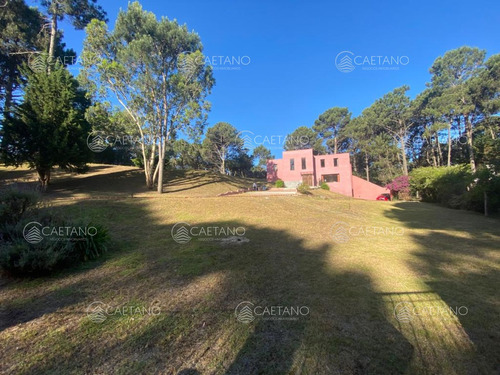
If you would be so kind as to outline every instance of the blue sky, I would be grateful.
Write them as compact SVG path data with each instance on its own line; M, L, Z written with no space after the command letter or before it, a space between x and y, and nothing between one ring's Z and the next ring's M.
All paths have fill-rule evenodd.
M143 7L157 15L175 19L200 35L207 56L226 56L240 58L246 65L231 65L240 70L218 70L214 72L216 84L210 97L212 108L209 118L209 126L223 120L230 123L240 130L248 130L263 136L285 135L302 125L310 126L322 111L334 106L347 106L355 116L382 95L404 84L411 86L410 96L414 96L424 89L429 79L428 70L435 58L454 48L467 45L486 49L489 55L500 53L500 2L496 0L486 1L443 0L435 1L361 1L352 2L316 1L244 1L142 0ZM383 56L404 57L406 65L398 64L399 70L364 70L358 65L351 73L343 73L336 68L335 58L341 51L349 51L360 57ZM76 31L67 23L63 23L66 45L80 52L85 31ZM119 9L127 7L127 1L97 0L108 13L112 29ZM272 150L279 157L280 150Z

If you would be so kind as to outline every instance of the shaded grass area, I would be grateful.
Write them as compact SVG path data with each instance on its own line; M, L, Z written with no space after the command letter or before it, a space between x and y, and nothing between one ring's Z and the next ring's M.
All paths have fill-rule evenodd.
M329 192L315 191L309 196L246 197L207 197L219 188L226 189L220 181L185 190L196 183L181 176L172 184L173 194L199 194L205 199L180 199L167 193L161 199L83 200L60 199L56 204L69 215L98 217L109 228L113 240L112 251L99 261L47 278L24 281L3 277L0 282L0 372L10 374L98 373L229 374L263 374L458 373L496 373L498 369L498 290L498 221L470 213L416 203L371 202L343 198ZM243 227L249 242L230 246L196 237L184 244L176 243L170 234L174 224L182 221L198 227ZM307 306L310 313L295 320L268 320L258 316L249 324L238 322L234 308L243 300L261 306ZM150 312L152 306L159 308L160 314L136 313L111 314L101 323L95 323L87 313L87 306L96 301L118 308ZM417 314L407 322L400 322L393 312L398 303L408 303ZM348 240L339 242L333 229L340 223L347 229ZM446 314L446 306L468 307L467 315ZM399 231L377 231L372 228L395 228Z

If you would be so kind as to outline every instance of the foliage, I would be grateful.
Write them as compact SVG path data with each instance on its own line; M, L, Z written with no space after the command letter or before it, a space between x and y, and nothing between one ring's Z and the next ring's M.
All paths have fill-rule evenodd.
M316 132L309 128L305 126L301 126L292 132L291 134L287 135L284 147L286 151L294 150L307 149L313 149L315 153L321 154L326 152L325 148L322 144L322 140L321 140Z
M109 31L105 23L94 19L87 27L82 58L84 67L79 78L94 95L103 97L114 96L128 115L140 135L141 151L147 187L152 189L156 180L158 181L158 193L163 191L163 170L165 163L167 149L180 131L190 136L199 136L204 126L210 105L206 99L214 83L211 67L204 65L203 47L197 33L188 31L186 25L181 25L164 17L158 20L152 12L145 11L138 2L131 2L125 11L119 13L113 31Z
M13 274L35 276L48 274L66 267L72 266L84 261L99 258L107 249L107 244L109 237L107 229L101 225L82 220L75 221L67 219L49 209L39 207L39 195L34 192L10 189L0 192L0 267ZM36 221L43 227L49 227L47 233L39 243L29 243L24 237L25 225ZM55 228L91 228L91 230L70 232L67 236L63 237L52 231Z
M324 190L328 190L329 192L330 188L329 185L325 182L323 181L322 183L321 181L320 188Z
M403 175L396 177L392 182L386 185L386 188L390 190L392 195L396 197L398 199L409 199L410 195L410 186L409 177L404 175Z
M256 166L252 168L252 172L260 176L265 177L267 170L267 160L274 159L274 155L272 155L270 150L263 145L259 145L253 149L252 158L257 161Z
M219 122L207 130L205 138L202 145L202 152L204 160L216 169L222 174L226 174L226 162L230 159L237 159L243 151L243 141L239 135L237 129L229 123L223 122Z
M90 157L90 151L86 143L87 136L90 130L90 126L84 116L89 104L84 92L80 89L77 82L61 64L57 63L50 74L44 71L40 72L31 71L26 67L27 83L25 89L24 102L16 107L13 114L7 114L4 123L1 144L2 155L5 164L19 166L26 162L31 168L36 170L43 188L49 183L51 170L55 165L64 169L75 170L83 168Z
M310 194L310 188L308 184L302 183L297 186L297 191L302 194Z
M279 179L277 181L276 179L275 186L277 188L284 188L285 186L284 181Z
M351 114L347 108L334 107L329 109L319 116L315 121L312 129L325 141L330 152L336 153L339 151L341 140L339 136L343 134L342 131L348 124L351 118Z
M457 165L450 167L423 167L412 170L410 180L410 185L413 192L417 192L423 201L430 202L439 203L451 208L466 208L466 198L467 188L473 183L473 176L468 165Z
M19 221L25 212L37 206L39 202L40 198L39 194L37 192L28 190L19 190L11 188L0 191L0 223L15 223Z

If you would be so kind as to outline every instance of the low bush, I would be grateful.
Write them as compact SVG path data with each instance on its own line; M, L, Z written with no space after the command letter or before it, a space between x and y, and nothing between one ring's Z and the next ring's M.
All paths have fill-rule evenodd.
M14 223L19 221L25 212L37 206L40 200L40 195L36 191L9 189L11 188L0 191L0 226L4 223Z
M275 183L276 188L284 188L285 186L284 181L280 180L277 180Z
M458 165L449 167L426 167L414 169L410 174L410 186L413 194L420 196L422 200L427 202L438 203L450 208L465 209L484 212L484 207L485 197L487 198L489 211L494 212L500 210L500 198L498 192L500 189L500 177L485 168L480 168L474 175L471 171L469 165Z
M109 237L107 230L101 225L82 220L78 221L70 220L45 208L39 208L39 196L33 192L23 191L5 191L0 194L0 267L12 274L23 276L37 276L49 274L63 268L73 266L81 262L97 258L107 251L107 244Z
M302 183L297 186L297 191L302 194L308 194L310 193L310 189L309 185Z
M323 182L320 184L320 188L324 190L330 190L330 189L329 185L325 182Z

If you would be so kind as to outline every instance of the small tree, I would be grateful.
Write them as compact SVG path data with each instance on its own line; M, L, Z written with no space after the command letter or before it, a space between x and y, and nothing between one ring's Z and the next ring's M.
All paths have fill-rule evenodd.
M24 102L15 108L12 115L7 114L3 124L1 147L4 164L19 166L25 163L37 171L43 191L49 182L51 169L55 166L70 170L83 168L90 157L90 151L86 143L86 139L90 130L90 125L85 119L85 112L90 104L77 82L61 64L56 63L50 75L46 72L32 72L25 66L27 81L25 88Z
M235 127L228 123L224 122L219 122L207 130L206 136L203 142L203 155L205 160L210 164L217 168L222 175L226 172L226 161L229 159L236 159L243 145L243 141L239 136Z
M267 161L274 158L269 149L262 145L259 145L253 150L252 155L253 159L257 161L257 164L251 169L254 173L265 176L267 169Z

